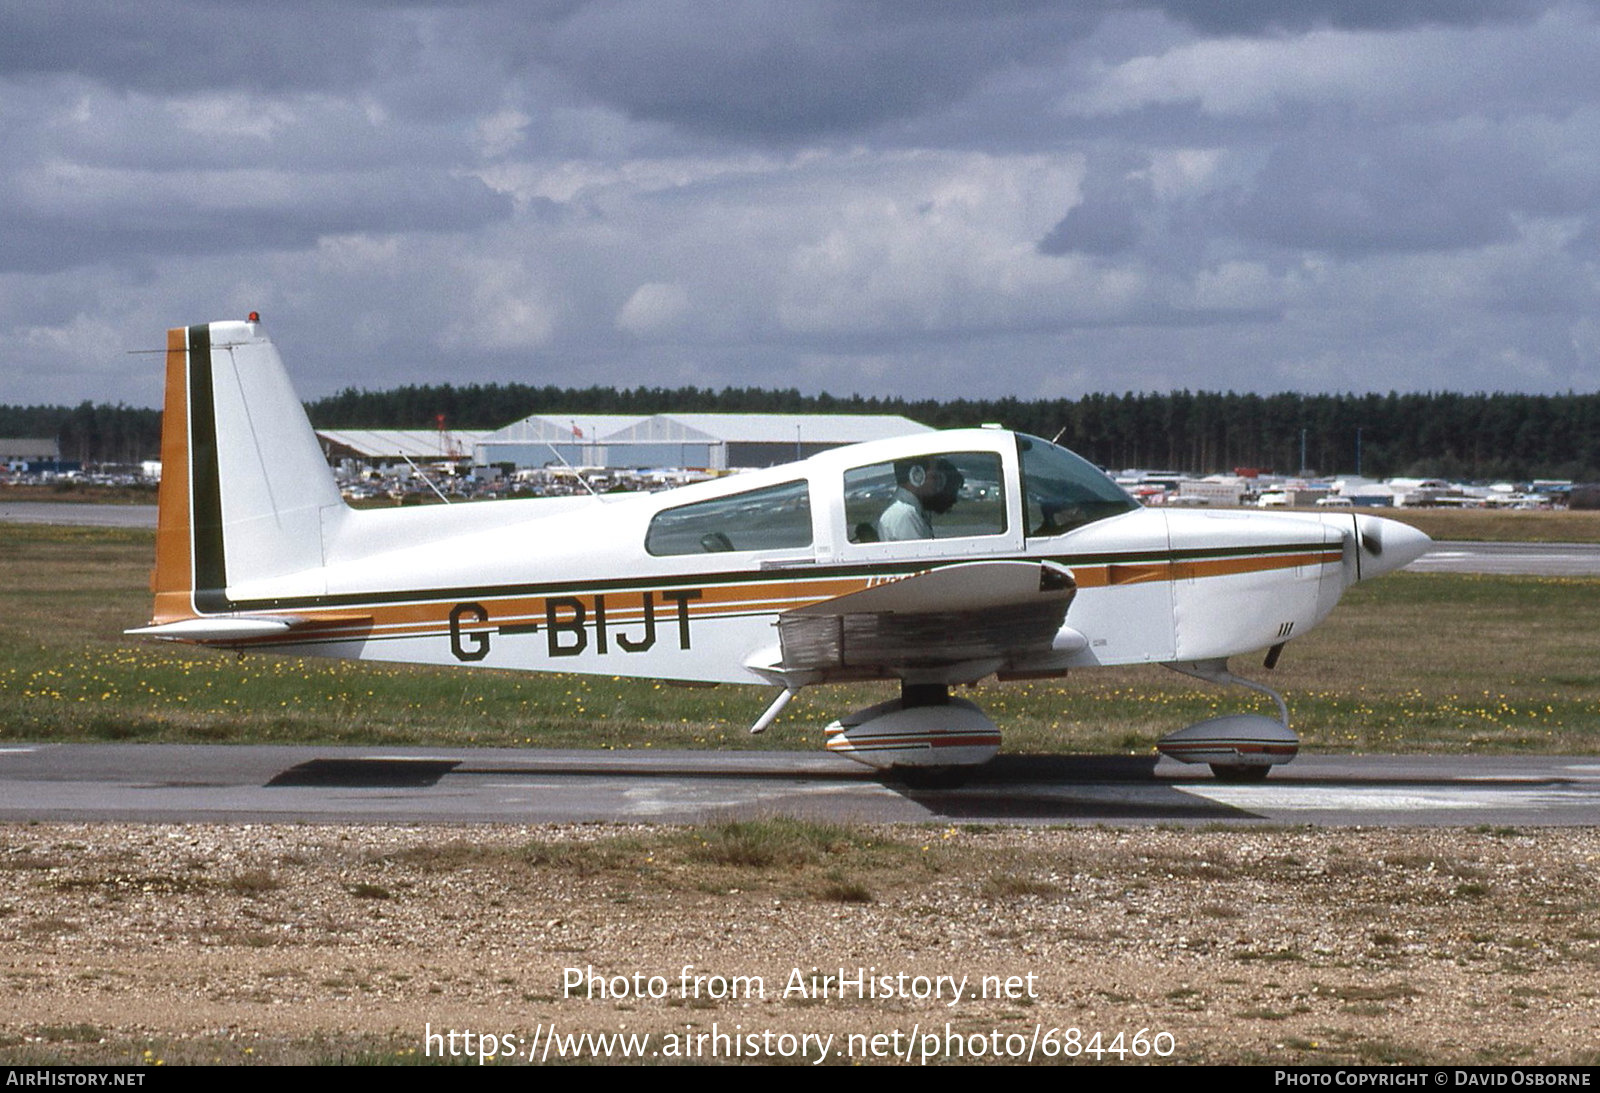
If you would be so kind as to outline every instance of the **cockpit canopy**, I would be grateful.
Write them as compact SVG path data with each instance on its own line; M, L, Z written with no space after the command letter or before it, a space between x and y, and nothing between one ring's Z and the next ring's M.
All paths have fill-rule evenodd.
M899 443L875 459L848 460L849 448L808 460L806 477L796 477L792 466L785 481L764 480L762 484L663 509L652 518L644 540L647 552L654 556L756 551L795 551L843 539L840 547L892 542L962 540L977 554L1017 548L1023 537L1050 537L1139 508L1138 503L1095 466L1070 451L1036 437L993 430L970 430L925 437L915 450Z

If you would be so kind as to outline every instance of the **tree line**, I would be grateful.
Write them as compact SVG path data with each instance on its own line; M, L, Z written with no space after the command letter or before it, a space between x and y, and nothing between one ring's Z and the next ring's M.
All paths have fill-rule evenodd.
M1158 468L1191 473L1210 473L1248 467L1280 472L1362 473L1372 477L1406 476L1521 480L1540 478L1600 479L1600 393L1555 395L1423 393L1313 395L1198 392L1091 394L1078 399L915 399L801 394L798 390L735 388L567 388L515 384L407 386L377 393L350 389L307 405L317 426L434 428L440 415L451 428L497 428L532 414L702 412L836 413L900 414L940 429L993 422L1058 441L1101 466Z
M940 428L993 422L1058 441L1100 465L1206 473L1248 467L1289 474L1304 469L1322 472L1519 480L1538 478L1600 479L1600 393L1555 395L1420 393L1317 395L1196 392L1093 394L1076 399L915 399L820 395L750 388L566 388L517 384L452 385L410 385L383 391L349 390L306 404L312 423L320 428L434 428L495 429L532 414L647 414L669 412L898 414ZM132 463L159 456L160 411L84 402L76 406L0 406L0 437L57 437L63 459L94 463Z
M96 403L85 401L74 407L37 405L33 406L0 406L0 436L11 438L56 438L61 459L89 464L135 464L141 461L159 458L161 412L157 410Z

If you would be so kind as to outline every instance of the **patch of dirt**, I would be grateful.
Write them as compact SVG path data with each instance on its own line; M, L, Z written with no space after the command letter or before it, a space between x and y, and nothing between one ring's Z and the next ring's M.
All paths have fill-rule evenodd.
M972 1061L1068 1055L1085 1062L1157 1057L1192 1063L1588 1063L1600 1058L1600 832L1591 829L1481 830L810 828L788 844L758 828L39 825L0 827L0 1057L9 1062L405 1062L493 1047L528 1056L558 1034L647 1034L646 1061L778 1058L826 1042L833 1061ZM623 1061L620 1044L587 1042L574 1054Z

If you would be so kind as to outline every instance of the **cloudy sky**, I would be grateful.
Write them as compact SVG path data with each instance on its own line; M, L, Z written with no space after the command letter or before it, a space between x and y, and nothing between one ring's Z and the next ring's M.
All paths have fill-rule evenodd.
M451 0L390 3L353 0L20 0L0 6L0 402L159 401L156 348L166 327L261 311L304 397L409 382L761 386L841 393L1039 397L1128 390L1595 390L1600 380L1600 16L1595 4L1556 0Z

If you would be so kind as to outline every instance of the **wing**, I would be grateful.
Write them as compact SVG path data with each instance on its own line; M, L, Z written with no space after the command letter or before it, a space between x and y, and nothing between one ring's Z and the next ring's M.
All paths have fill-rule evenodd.
M1033 670L1062 660L1086 646L1086 638L1064 626L1065 615L1077 589L1070 570L1051 562L993 561L951 564L789 611L778 617L779 648L749 667L770 680L790 688L824 682L894 677L949 683L969 682L1003 669Z

